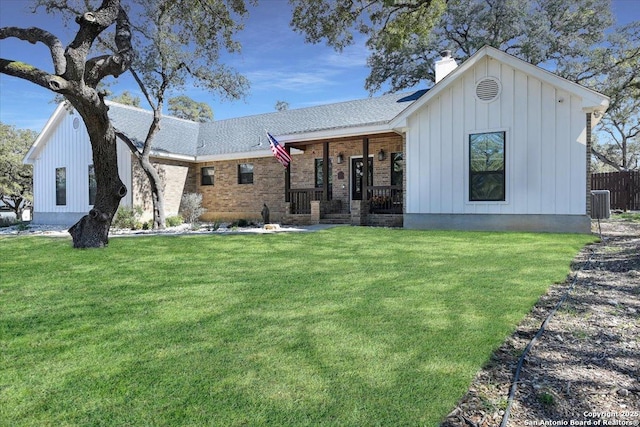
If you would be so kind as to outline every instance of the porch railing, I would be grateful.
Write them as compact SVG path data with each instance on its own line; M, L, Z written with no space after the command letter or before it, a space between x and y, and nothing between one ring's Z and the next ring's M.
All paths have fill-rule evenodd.
M402 186L369 186L367 192L367 200L369 203L369 213L380 214L402 214L403 210L403 195Z
M319 200L323 199L323 188L309 188L307 189L289 189L289 199L291 206L291 214L311 214L311 201Z

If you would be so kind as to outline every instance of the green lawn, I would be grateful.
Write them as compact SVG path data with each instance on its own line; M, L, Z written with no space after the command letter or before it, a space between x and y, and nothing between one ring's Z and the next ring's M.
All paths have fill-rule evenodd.
M36 237L0 238L0 426L124 425L131 426L301 426L334 425L437 426L467 389L472 377L552 283L565 280L572 258L592 236L514 233L428 232L358 227L342 227L315 233L255 235L228 235L113 238L106 250L73 250L68 239Z

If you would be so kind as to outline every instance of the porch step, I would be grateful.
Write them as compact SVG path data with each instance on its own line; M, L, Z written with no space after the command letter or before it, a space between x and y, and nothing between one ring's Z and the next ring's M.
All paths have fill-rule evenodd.
M320 224L351 224L351 214L325 214L320 220Z

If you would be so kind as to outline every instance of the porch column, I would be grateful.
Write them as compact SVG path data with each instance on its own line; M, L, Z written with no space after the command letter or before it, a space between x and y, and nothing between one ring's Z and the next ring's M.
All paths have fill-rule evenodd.
M328 202L329 198L329 142L325 141L323 144L323 200Z
M362 192L362 201L364 202L368 200L368 192L369 162L368 160L369 156L369 138L364 136L363 141L363 146L362 150L363 154L363 169Z
M291 166L291 162L290 162L287 167L285 171L285 202L290 202L290 190L291 170L290 172ZM288 155L289 154L290 156L291 149L290 145L285 145L285 149Z

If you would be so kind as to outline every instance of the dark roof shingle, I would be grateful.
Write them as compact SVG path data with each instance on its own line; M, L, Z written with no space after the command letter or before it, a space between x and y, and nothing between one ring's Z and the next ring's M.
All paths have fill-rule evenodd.
M161 122L161 128L154 140L154 151L197 157L255 151L268 148L265 129L275 136L335 129L347 129L353 127L386 124L426 92L422 90L417 92L382 95L383 96L304 108L228 119L205 123L199 123L168 116L164 116ZM153 116L151 111L110 102L109 115L115 127L129 136L133 141L141 146L145 139Z

